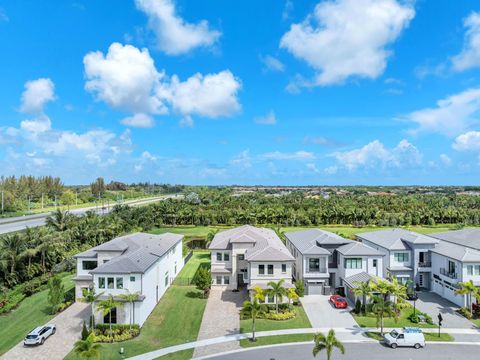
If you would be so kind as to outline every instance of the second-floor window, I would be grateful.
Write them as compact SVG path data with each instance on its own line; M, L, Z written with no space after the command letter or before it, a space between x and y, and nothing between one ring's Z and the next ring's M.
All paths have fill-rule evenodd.
M258 272L260 275L264 275L265 273L265 265L261 264L263 265L258 265Z
M114 278L112 277L108 277L107 280L107 288L110 289L114 289Z
M373 267L377 267L377 259L373 259L372 263Z
M394 253L394 260L397 262L409 262L409 254L407 253Z
M116 280L116 288L119 289L123 289L123 278L121 277L117 277Z
M361 269L362 267L362 259L360 258L347 258L346 260L345 258L344 267L347 269Z
M135 282L136 279L135 276L130 276L130 282Z
M286 273L287 271L287 265L286 264L282 264L282 273Z
M237 257L238 260L244 260L245 259L244 254L238 254Z
M218 261L222 261L222 253L217 252L216 255L216 260Z
M83 261L82 264L82 270L92 270L96 268L97 266L97 261Z
M99 288L101 289L105 289L105 279L104 277L100 277L99 280Z
M165 274L165 287L169 286L168 285L169 279L169 275L168 270Z
M268 265L267 270L269 275L273 275L274 273L274 266L272 265Z
M467 275L472 275L470 276L476 275L480 275L480 265L467 265Z
M225 253L223 254L224 258L224 261L229 261L229 253Z

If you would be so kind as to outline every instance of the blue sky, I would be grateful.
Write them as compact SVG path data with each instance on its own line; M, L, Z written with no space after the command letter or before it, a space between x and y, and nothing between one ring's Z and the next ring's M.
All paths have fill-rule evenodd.
M385 185L420 184L454 184L477 185L480 172L480 6L470 1L331 0L327 1L250 0L238 1L206 0L201 2L180 0L60 1L0 1L0 41L3 49L0 64L0 162L3 174L59 175L69 184L86 183L98 176L129 182L140 181L192 184L275 184L294 185L376 184Z

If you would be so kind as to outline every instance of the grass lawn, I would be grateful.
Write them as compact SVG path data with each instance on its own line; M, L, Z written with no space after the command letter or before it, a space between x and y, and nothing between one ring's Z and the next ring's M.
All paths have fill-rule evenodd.
M478 327L480 327L480 319L472 319L471 321Z
M256 332L265 331L285 329L300 328L311 328L310 322L302 306L295 306L295 311L297 312L297 316L294 319L277 321L279 320L257 319L256 322ZM240 320L240 333L246 333L251 332L252 328L252 320L250 319Z
M174 283L166 292L146 321L142 328L140 335L135 339L123 342L110 344L101 344L100 359L113 359L120 358L118 354L121 347L124 348L126 356L129 357L162 348L196 340L198 335L207 299L201 298L200 293L194 286L179 286ZM210 258L208 252L196 252L182 270L177 277L193 276L201 264L209 264ZM191 358L194 350L186 350L161 358L172 360L186 360ZM69 360L81 360L72 352L65 358Z
M48 290L44 290L24 299L20 304L18 308L7 314L0 316L0 355L4 353L22 340L29 331L36 327L45 324L55 316L49 314L49 306L47 298ZM66 291L73 288L72 275L70 274L63 278L63 282Z
M439 338L438 334L434 333L424 333L425 340L428 341L432 342L437 341L454 341L454 340L453 336L447 333L441 333ZM380 334L379 332L368 332L367 331L366 336L373 339L381 341L383 338Z
M413 307L409 307L402 310L396 322L394 318L384 318L384 328L407 327L411 327L434 328L438 326L434 324L421 323L417 324L409 321L408 317L413 311ZM375 316L359 316L352 313L352 315L358 324L362 327L369 327L373 328L377 327L377 321ZM420 313L417 309L417 314L421 314Z
M195 251L192 257L177 276L175 281L186 278L190 279L193 278L200 267L210 267L210 259L211 259L209 251Z
M244 339L240 340L240 346L243 348L247 348L251 347L268 345L275 344L287 343L296 342L302 342L313 341L314 334L293 334L289 335L281 335L275 336L259 337L254 343L248 339Z
M185 225L187 226L163 227L155 228L149 231L149 233L156 234L160 234L168 232L173 233L185 235L187 237L206 237L209 232L213 230L226 230L232 227L218 226L191 226Z

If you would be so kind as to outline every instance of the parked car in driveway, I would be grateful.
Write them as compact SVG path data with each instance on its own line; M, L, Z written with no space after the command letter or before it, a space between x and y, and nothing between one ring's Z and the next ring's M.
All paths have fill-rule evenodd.
M348 304L345 298L338 295L333 295L331 296L330 296L329 300L335 308L343 309L348 307Z
M39 344L43 345L46 339L50 336L56 333L56 326L52 324L48 324L46 325L37 327L28 333L24 340L24 345L39 345Z
M413 347L417 349L425 346L425 340L424 335L421 329L417 328L412 328L406 327L400 330L393 330L389 333L384 336L384 340L387 346L389 346L394 349L398 347Z

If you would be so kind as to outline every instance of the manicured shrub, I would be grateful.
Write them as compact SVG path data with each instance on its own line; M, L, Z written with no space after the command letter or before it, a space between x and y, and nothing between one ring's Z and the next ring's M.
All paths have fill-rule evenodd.
M356 314L360 314L362 311L362 304L360 300L361 299L357 299L355 303L355 312Z
M273 312L269 312L262 316L262 318L270 320L288 320L292 319L296 317L296 312L294 311L284 311L286 312L281 312L277 313Z
M116 324L112 325L112 332L110 332L109 324L97 324L94 333L94 342L101 342L105 343L118 342L128 340L133 338L137 336L140 332L139 325L136 324L132 325L132 329L130 331L130 325Z
M88 337L90 333L87 328L85 321L84 320L81 334L81 339L84 340L86 340Z
M305 286L303 281L296 281L295 283L296 291L299 297L304 297L305 293Z
M463 307L461 308L460 308L458 312L462 315L468 319L471 319L472 317L472 312L467 308Z

